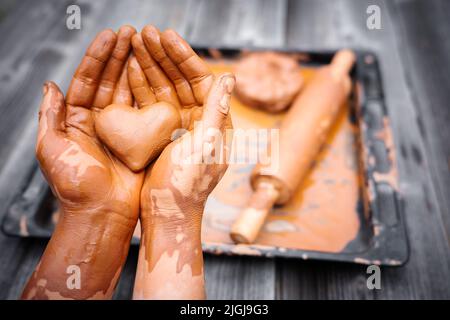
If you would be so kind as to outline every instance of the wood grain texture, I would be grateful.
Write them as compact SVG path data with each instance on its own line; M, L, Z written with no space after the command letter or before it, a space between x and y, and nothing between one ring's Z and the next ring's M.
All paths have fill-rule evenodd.
M401 18L392 20L397 30L397 41L404 52L403 62L405 78L411 89L411 95L416 107L417 116L416 120L425 142L425 151L428 156L427 169L431 175L447 235L447 239L450 243L450 144L450 91L445 89L450 87L450 75L448 66L450 65L450 1L435 0L428 3L421 1L408 2L404 1L397 1L391 3L390 12ZM412 145L409 149L404 149L405 156L412 161L422 164L424 159L420 151Z
M284 45L285 39L285 25L287 10L287 1L255 0L243 1L239 0L223 1L216 1L202 0L198 2L198 7L194 16L194 23L190 33L186 34L191 42L199 44L206 44L211 46L218 45L243 46L248 45L264 47L279 47Z
M269 259L249 257L237 257L221 256L205 255L205 273L207 296L210 299L275 299L275 293L276 275L273 261Z
M424 135L433 135L434 128L421 128L417 120L417 107L414 102L411 88L405 78L405 69L414 69L415 65L405 64L402 46L394 35L399 32L395 23L399 19L395 10L384 1L357 1L341 0L329 5L325 2L321 3L327 9L321 10L315 6L320 5L315 1L290 2L287 40L289 45L295 45L301 43L301 47L314 48L323 48L324 43L333 46L347 46L373 50L379 58L384 84L385 98L391 120L397 151L398 166L400 178L400 189L403 196L407 227L410 243L410 261L405 267L393 269L386 268L382 270L383 288L372 293L375 299L402 298L449 298L450 253L442 222L440 208L436 206L439 202L436 196L436 191L428 166L430 155L425 149ZM366 28L366 9L369 4L376 4L380 6L382 18L382 30L370 30ZM326 41L317 41L315 32L305 33L293 31L317 25L321 21L329 26ZM292 263L290 272L285 264L282 277L288 279L299 278L298 283L307 276L298 272L301 262ZM361 277L361 270L342 268L337 278ZM416 161L401 151L414 149L421 161ZM325 266L314 270L322 275L336 271ZM355 297L359 297L357 286L347 286L346 296L353 296L347 293L353 291ZM283 288L292 297L295 290L288 287L292 282L286 280ZM305 298L301 289L297 297ZM405 23L418 23L412 20ZM429 113L423 117L430 117Z
M450 190L449 159L450 118L449 97L450 76L446 67L450 61L450 3L443 0L421 1L281 0L214 1L209 0L129 1L76 1L82 9L82 29L71 31L65 27L66 7L74 1L36 0L15 1L0 4L0 136L0 218L26 177L26 170L34 161L34 145L42 83L48 79L55 81L65 90L85 48L97 32L108 27L116 29L123 24L130 24L139 29L149 22L161 28L174 28L191 42L209 45L280 47L286 46L310 49L326 49L348 46L373 50L379 56L387 104L394 132L402 193L411 248L410 262L403 268L382 268L382 290L373 291L366 289L366 267L346 264L280 259L205 256L205 269L208 297L218 299L333 299L450 298L449 198ZM9 238L0 233L0 299L16 299L45 249L46 240ZM127 299L131 297L138 249L132 247L114 298ZM382 29L370 31L366 27L366 9L369 4L380 5L382 17Z

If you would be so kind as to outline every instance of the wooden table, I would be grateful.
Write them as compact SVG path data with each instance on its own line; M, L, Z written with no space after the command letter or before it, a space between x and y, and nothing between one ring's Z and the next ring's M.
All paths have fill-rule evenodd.
M326 49L346 46L370 49L377 53L380 60L387 105L390 113L398 157L401 191L405 200L405 213L410 245L410 261L402 268L382 268L380 290L368 290L366 286L366 267L339 263L257 258L205 256L208 298L218 299L333 299L450 298L450 173L450 1L378 1L374 0L304 1L285 0L199 1L174 0L154 1L126 0L76 1L81 7L82 29L70 31L66 27L66 7L75 1L27 0L19 1L3 0L0 7L0 219L24 177L24 169L34 161L34 145L37 126L37 114L43 82L48 79L56 81L65 90L87 44L99 30L109 27L115 29L126 22L140 28L149 22L161 28L172 27L193 43L211 45L290 47L309 49ZM46 244L44 240L11 238L0 234L0 299L16 299L40 257ZM131 298L138 248L132 248L116 293L116 298ZM366 9L372 3L381 8L381 30L369 30L366 26Z

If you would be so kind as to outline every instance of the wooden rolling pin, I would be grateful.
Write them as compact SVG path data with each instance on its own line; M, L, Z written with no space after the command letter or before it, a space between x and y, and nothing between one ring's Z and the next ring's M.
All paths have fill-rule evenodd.
M269 165L257 164L251 175L250 181L254 191L250 198L246 208L242 212L231 228L230 237L237 243L253 243L257 236L267 216L274 204L281 205L286 203L291 197L308 172L338 115L340 107L343 106L351 90L351 80L349 74L355 61L355 56L353 52L348 50L340 50L333 58L331 64L320 68L302 93L296 98L286 116L283 120L280 128L279 151L278 161L272 160Z

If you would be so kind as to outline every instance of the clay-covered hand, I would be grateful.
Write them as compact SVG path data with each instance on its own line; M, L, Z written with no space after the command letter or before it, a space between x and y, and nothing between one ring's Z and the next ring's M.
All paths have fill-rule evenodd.
M151 25L146 25L141 32L133 36L132 41L133 50L137 60L133 60L129 65L129 75L131 88L136 99L142 106L163 101L171 104L179 110L181 117L181 128L191 129L195 121L200 119L205 99L214 80L214 75L206 64L192 49L186 41L171 29L161 32L155 27Z
M183 39L170 29L162 34L155 27L148 25L142 30L141 34L136 34L132 40L134 52L136 56L131 58L128 67L130 84L139 109L131 109L116 105L109 106L100 113L95 122L95 127L101 141L120 159L131 169L136 172L142 170L157 157L170 141L175 130L181 127L191 129L194 122L200 118L205 97L213 80L213 75L207 67Z
M73 77L65 99L59 88L53 83L47 83L44 87L44 97L40 108L39 127L36 149L36 154L43 172L60 204L62 216L40 262L23 293L23 298L107 298L111 297L127 254L131 237L139 215L139 194L143 179L143 173L136 174L131 171L108 151L99 140L94 129L94 119L99 111L112 103L133 106L133 99L129 87L125 65L131 48L131 39L136 31L131 27L125 26L120 28L117 34L111 30L105 30L99 33L87 50ZM80 289L74 281L75 290L69 286L70 269L79 272Z
M141 222L146 226L157 228L162 225L172 229L166 231L177 233L180 226L196 229L200 227L203 210L207 198L222 177L228 167L227 160L231 144L232 132L225 130L230 128L228 118L230 96L234 87L235 80L233 74L221 74L214 81L205 103L201 119L195 124L194 129L186 132L180 137L166 147L160 156L147 171L141 194Z
M131 60L129 66L129 81L136 100L154 100L170 102L179 108L185 132L182 136L167 146L158 158L147 171L141 194L141 216L142 238L135 284L134 297L138 299L156 298L165 299L200 299L205 297L204 286L202 252L200 236L201 230L201 220L206 200L223 175L227 167L227 152L231 141L225 130L232 127L229 112L229 103L235 80L233 74L223 74L215 77L206 64L178 34L171 30L161 33L153 26L146 26L140 34L136 34L132 40L133 50L137 60ZM133 87L146 88L136 91Z
M225 137L225 130L232 127L228 104L235 82L233 74L222 74L216 80L208 65L193 50L186 41L173 30L167 30L161 33L157 28L151 25L146 25L141 32L133 36L132 41L133 51L136 57L131 57L128 67L128 76L131 89L136 100L142 106L152 105L157 101L169 103L177 107L181 115L182 121L182 129L177 132L190 131L181 138L176 140L167 147L155 163L147 170L147 174L141 194L141 208L145 209L150 191L159 187L154 184L166 183L167 179L151 182L151 176L174 169L182 164L179 158L199 156L200 149L187 148L189 143L195 144L195 148L205 147L200 140L209 139L214 142L214 163L207 165L195 165L186 171L187 175L183 180L182 184L189 188L198 183L195 179L211 179L211 188L207 188L205 195L196 197L194 193L186 194L186 206L193 207L205 200L217 183L217 178L223 174L227 167L223 148L227 147L227 143L222 143ZM195 173L195 170L207 170L212 171L209 177L202 172ZM181 179L178 173L171 173L163 178L168 178L174 175ZM176 155L177 159L172 159L171 154ZM140 216L145 218L145 211Z

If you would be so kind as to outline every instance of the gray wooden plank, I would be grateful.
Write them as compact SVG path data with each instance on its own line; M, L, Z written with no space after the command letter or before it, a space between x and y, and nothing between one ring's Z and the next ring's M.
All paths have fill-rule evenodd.
M314 48L350 46L371 49L378 55L384 83L384 88L396 145L400 180L400 188L405 204L406 219L411 249L410 261L405 267L394 269L385 268L382 272L382 289L374 292L374 298L382 299L389 298L448 298L450 294L448 287L450 272L450 253L445 233L442 226L442 221L435 189L428 171L428 161L422 130L417 123L417 107L412 98L410 89L404 76L402 48L393 36L397 31L391 22L399 17L393 16L385 1L356 1L340 0L332 3L306 1L302 2L291 1L289 9L288 36L288 45ZM307 277L326 277L328 291L332 290L331 283L335 282L336 286L343 286L334 278L325 275L334 271L336 266L330 265L329 270L323 268L298 275L302 262L290 265L285 265L282 277L286 286L280 291L282 296L287 295L291 297L306 297L301 290L295 295L295 288L290 288L291 283L299 283ZM366 26L366 9L369 4L376 4L380 6L382 15L382 30L368 30ZM361 270L350 268L343 268L335 274L335 278L360 277ZM420 156L421 162L413 161L400 151L414 149ZM349 285L343 296L359 297L357 286ZM320 38L323 24L327 25L328 34ZM309 26L310 33L300 30ZM413 64L405 67L414 68Z
M224 300L233 299L275 299L275 289L276 279L273 260L261 258L220 256L205 255L205 272L207 299L220 299Z
M207 44L212 46L216 45L241 46L280 47L284 45L285 41L285 23L287 12L287 0L276 1L266 0L259 1L255 0L244 1L238 0L233 0L225 2L219 0L207 1L199 1L199 5L193 18L194 24L188 38L193 43Z
M282 260L277 262L277 299L312 299L327 300L342 299L346 300L357 299L373 299L374 295L373 291L367 289L366 282L367 280L366 267L359 265L352 265L344 263L337 263L310 261Z
M450 243L450 145L448 140L450 136L450 91L443 89L450 87L450 75L447 67L450 63L450 1L434 0L429 2L417 1L400 1L392 2L390 7L397 18L392 20L397 31L397 41L403 50L403 61L405 76L411 88L411 94L416 106L418 126L423 129L422 135L425 142L425 150L428 161L426 165L431 174L449 243ZM411 160L422 163L422 154L412 147L407 151Z
M340 32L337 12L338 1L318 0L289 1L288 10L286 37L287 46L292 47L311 48L320 49L324 47L329 47L333 48L337 47L341 44L342 36Z
M3 20L12 9L17 5L18 5L18 2L14 0L4 0L0 2L0 21Z
M250 1L232 1L229 3L230 13L225 34L222 40L223 44L228 45L255 46L264 47L268 46L273 47L280 47L284 45L285 41L285 24L287 12L287 0L276 1L266 0L263 1L255 0Z

